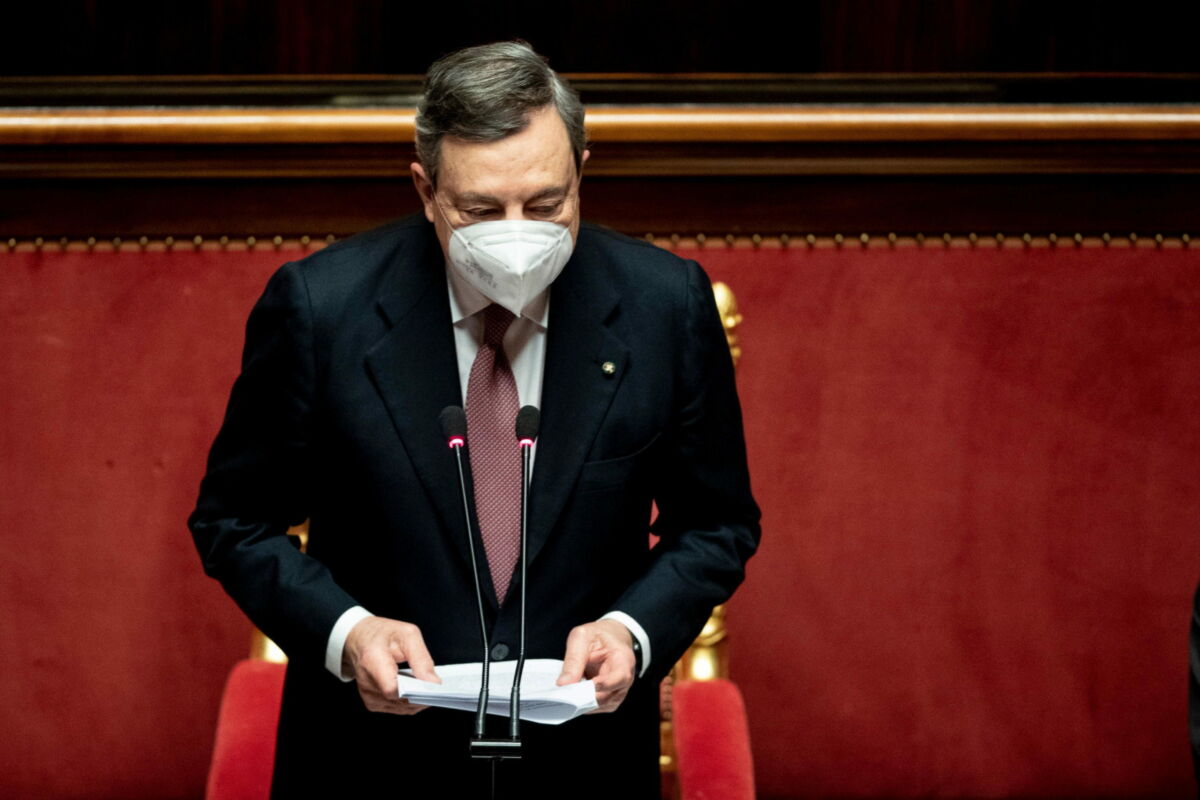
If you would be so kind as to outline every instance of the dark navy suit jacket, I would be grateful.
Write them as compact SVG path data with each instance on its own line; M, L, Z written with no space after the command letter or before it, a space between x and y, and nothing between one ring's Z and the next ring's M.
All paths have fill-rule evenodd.
M275 794L378 788L472 792L479 775L466 757L471 715L434 709L407 717L366 713L352 684L343 684L323 668L325 644L337 618L352 605L419 625L435 663L479 661L481 644L457 472L437 421L442 407L462 404L442 253L431 225L417 216L342 241L277 271L250 316L242 366L189 523L204 564L255 623L290 655L279 735ZM708 279L698 265L636 240L585 223L572 257L552 287L537 457L530 495L528 657L562 658L569 629L613 610L625 611L644 627L651 642L651 668L616 714L582 717L557 728L524 724L527 758L505 771L523 798L564 791L583 797L616 779L624 796L652 795L657 749L657 683L695 637L713 607L730 596L757 544L759 512L751 496L732 366ZM483 569L492 644L517 642L517 603L497 603ZM283 533L304 518L310 519L309 549L302 555ZM646 549L651 503L657 503L657 547ZM579 770L589 770L582 785L563 787ZM406 784L418 770L437 781Z

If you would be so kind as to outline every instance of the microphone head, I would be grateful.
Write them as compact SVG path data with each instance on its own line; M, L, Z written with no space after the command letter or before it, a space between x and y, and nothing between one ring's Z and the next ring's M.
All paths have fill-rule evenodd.
M459 406L447 406L439 413L439 419L444 435L453 448L454 444L463 445L467 432L467 419L464 410Z
M537 438L540 421L540 413L537 407L526 405L520 409L516 418L515 428L516 436L519 440L533 440Z

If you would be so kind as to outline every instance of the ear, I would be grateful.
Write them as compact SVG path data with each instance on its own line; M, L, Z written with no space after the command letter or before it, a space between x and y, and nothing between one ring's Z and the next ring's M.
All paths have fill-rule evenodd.
M424 208L425 215L430 223L435 223L434 192L434 187L420 162L414 162L409 165L415 187Z

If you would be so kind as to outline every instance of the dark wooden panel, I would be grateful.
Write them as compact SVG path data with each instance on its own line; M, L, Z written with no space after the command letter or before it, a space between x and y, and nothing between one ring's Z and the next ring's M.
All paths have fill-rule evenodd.
M1195 224L1200 172L1200 106L1180 103L1142 106L962 104L709 106L675 108L637 104L592 107L594 154L586 172L586 216L633 234L815 233L1064 233L1189 233ZM272 236L341 235L362 230L417 208L406 173L411 154L412 107L364 104L348 109L264 105L250 108L5 109L0 114L0 237ZM341 91L355 84L336 81Z
M844 176L704 178L625 178L594 176L584 180L583 216L631 234L807 234L966 233L1019 235L1025 233L1197 233L1200 175L1035 176ZM216 180L0 181L0 238L59 238L220 235L257 237L346 235L419 209L412 186L403 179Z
M764 108L749 106L669 107L639 105L596 108L587 117L594 150L588 173L607 176L705 176L1200 173L1200 107L1183 105L1105 106L956 105L950 106L856 107L799 105ZM412 157L413 109L353 109L63 109L48 110L0 110L0 178L325 178L404 177Z
M845 104L855 106L874 104L932 105L939 104L1013 105L1018 104L1080 104L1105 105L1186 104L1200 102L1200 74L1055 74L956 73L952 74L865 75L708 73L704 74L569 73L571 83L588 106L755 105L777 106ZM23 108L295 108L360 109L416 107L423 81L421 75L357 76L218 76L214 75L132 76L0 77L0 107Z
M195 180L116 180L36 181L11 180L0 182L0 236L109 237L222 235L243 236L306 235L319 236L357 232L419 208L410 183L398 180Z
M659 177L813 176L1015 174L1200 174L1200 143L1144 143L1134 142L1070 143L1051 146L1014 143L932 143L683 144L671 146L615 143L596 145L587 170L588 176ZM83 178L105 180L128 178L189 179L193 178L298 179L406 178L413 155L411 145L332 145L319 148L281 145L225 147L150 147L118 150L99 147L74 147L53 152L45 148L5 148L0 151L0 179Z
M1019 234L1025 232L1196 232L1200 179L1193 176L1032 177L1014 176L896 177L811 177L800 178L662 179L593 180L586 188L584 214L626 232L775 234L779 233L858 234L969 232Z

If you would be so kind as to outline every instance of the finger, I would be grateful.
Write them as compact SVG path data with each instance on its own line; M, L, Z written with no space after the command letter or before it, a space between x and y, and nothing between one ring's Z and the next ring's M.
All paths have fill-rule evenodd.
M606 705L607 710L612 711L616 711L620 706L627 695L626 691L621 691L613 694L609 699Z
M609 697L612 693L627 691L632 683L615 678L607 682L603 682L593 679L596 693L599 702L603 702L603 699Z
M388 709L393 713L400 715L414 715L430 707L425 705L414 704L405 699L401 699L400 704L393 709Z
M607 699L602 703L598 702L597 708L585 713L590 714L598 714L611 713L617 710L623 701L625 694L611 697Z
M580 681L587 665L590 641L587 631L581 626L572 630L568 637L563 662L563 669L557 681L557 685L564 685Z
M396 664L394 658L387 652L380 648L370 648L365 652L360 660L359 666L363 673L358 679L361 687L365 680L367 690L373 691L386 698L396 698L398 691Z
M424 705L413 704L405 698L382 699L377 697L363 698L369 710L373 712L386 713L403 716L416 714L429 707Z
M602 682L593 678L594 687L598 703L604 704L613 694L627 692L631 685L617 679L613 679L607 682Z
M615 649L605 652L593 679L596 684L598 690L610 690L627 688L633 683L636 661L631 652L619 649Z
M607 693L602 703L598 697L598 704L601 710L608 712L615 711L621 704L627 695L627 689L619 689Z
M434 662L429 653L419 629L414 626L401 638L402 657L408 664L414 676L418 679L441 684L441 680L434 670Z

